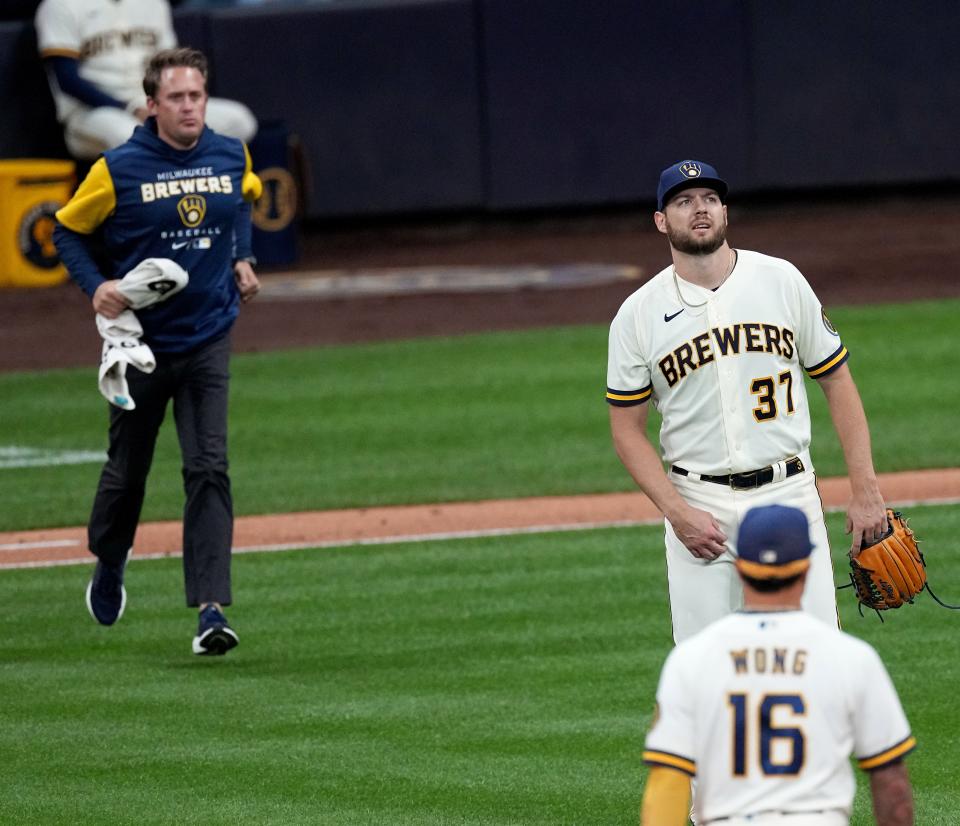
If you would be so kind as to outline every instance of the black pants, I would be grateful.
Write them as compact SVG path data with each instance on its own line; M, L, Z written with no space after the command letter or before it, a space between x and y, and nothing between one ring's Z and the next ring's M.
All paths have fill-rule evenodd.
M233 522L232 500L227 459L227 418L229 375L230 338L227 334L186 355L156 354L157 369L149 375L132 368L127 371L128 387L137 408L129 412L111 406L108 459L102 471L88 527L89 549L105 563L120 563L133 544L159 429L171 398L182 458L182 472L186 499L183 517L183 566L187 606L216 601L227 606L231 601L230 568Z

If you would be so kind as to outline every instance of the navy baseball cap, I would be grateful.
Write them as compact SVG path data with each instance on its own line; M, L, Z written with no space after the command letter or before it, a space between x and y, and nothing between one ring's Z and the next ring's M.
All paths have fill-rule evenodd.
M658 205L658 211L663 211L665 204L677 193L687 188L700 187L710 188L716 190L720 197L722 204L726 202L728 187L725 181L720 178L714 167L704 162L692 160L684 160L676 163L661 172L657 193Z
M813 546L810 540L808 519L802 511L793 507L778 505L755 507L746 513L740 527L737 542L738 559L736 565L740 572L753 579L785 579L801 573L809 567Z

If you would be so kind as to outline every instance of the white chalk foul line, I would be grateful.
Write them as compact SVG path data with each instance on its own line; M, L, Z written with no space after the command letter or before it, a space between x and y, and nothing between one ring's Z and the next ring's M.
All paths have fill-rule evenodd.
M623 527L651 526L661 524L662 518L635 520L620 520L551 525L541 525L510 528L497 528L350 539L242 546L232 548L233 554L263 553L315 549L326 549L491 537L555 532L559 533ZM56 560L29 561L14 563L0 563L0 570L9 569L54 567L92 563L92 556L88 555L82 557ZM13 550L27 548L58 547L81 544L76 540L56 540L45 542L0 545L0 550ZM900 500L895 503L895 507L929 506L960 504L960 497L922 500ZM147 554L134 554L130 561L164 559L181 555L181 549ZM824 508L827 513L845 512L846 507L838 505Z
M627 520L559 525L547 525L445 532L351 539L242 546L234 546L232 554L264 553L313 549L326 549L436 541L557 532L566 532L659 524L661 520ZM0 563L0 570L22 568L55 567L80 564L90 564L94 561L91 555L79 558L33 561L14 563ZM135 550L130 561L163 559L181 555L181 549L162 552L138 554ZM44 543L37 543L37 547L44 547Z
M46 540L29 542L11 543L0 544L0 551L6 551L10 552L15 551L31 549L64 547L77 546L81 544L80 540L66 540Z
M105 451L75 450L58 450L43 448L36 448L19 445L0 445L0 469L12 469L94 463L102 463L107 458Z
M247 546L234 548L233 553L270 552L316 548L321 549L367 545L377 545L449 540L557 532L568 532L620 527L631 527L654 524L659 524L662 520L622 520L602 522L528 526L509 528L498 528L391 536L346 540L332 540L321 542L304 542L257 546Z

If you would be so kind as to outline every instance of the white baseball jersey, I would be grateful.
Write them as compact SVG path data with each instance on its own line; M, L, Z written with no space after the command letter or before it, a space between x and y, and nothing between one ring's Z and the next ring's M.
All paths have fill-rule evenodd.
M827 375L846 361L847 352L806 280L790 262L749 251L739 251L736 266L724 283L713 292L676 277L673 266L666 268L626 299L610 326L606 399L614 406L631 406L651 400L663 416L660 438L664 460L693 472L717 475L755 470L804 453L810 444L810 419L803 372L814 378Z
M35 19L39 49L42 57L63 56L79 59L79 74L104 92L125 103L145 100L142 83L145 68L149 60L157 51L177 46L170 8L166 0L43 0L37 11ZM58 120L64 121L84 105L61 91L53 81L51 85L56 104Z
M829 813L849 817L856 786L848 758L853 754L864 771L881 767L907 754L917 745L888 674L874 648L800 611L730 614L674 648L663 667L657 692L657 714L645 742L644 761L650 765L671 767L696 778L695 811L698 823L708 824L719 818L774 813Z

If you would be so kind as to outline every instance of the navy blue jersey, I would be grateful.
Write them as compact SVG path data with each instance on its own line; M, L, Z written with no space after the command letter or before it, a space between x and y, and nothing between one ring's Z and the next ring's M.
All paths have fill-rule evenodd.
M187 352L229 330L239 313L239 293L234 279L233 261L250 256L250 201L260 195L260 182L252 172L249 154L241 141L204 129L196 146L188 150L178 150L159 138L152 118L145 125L137 128L128 142L103 154L69 203L56 214L67 233L60 227L54 238L72 277L90 297L106 278L120 278L147 257L171 258L189 273L189 285L175 297L136 313L144 329L143 340L158 352ZM89 256L76 249L77 235L87 236L101 229L108 257L108 273L100 273Z

